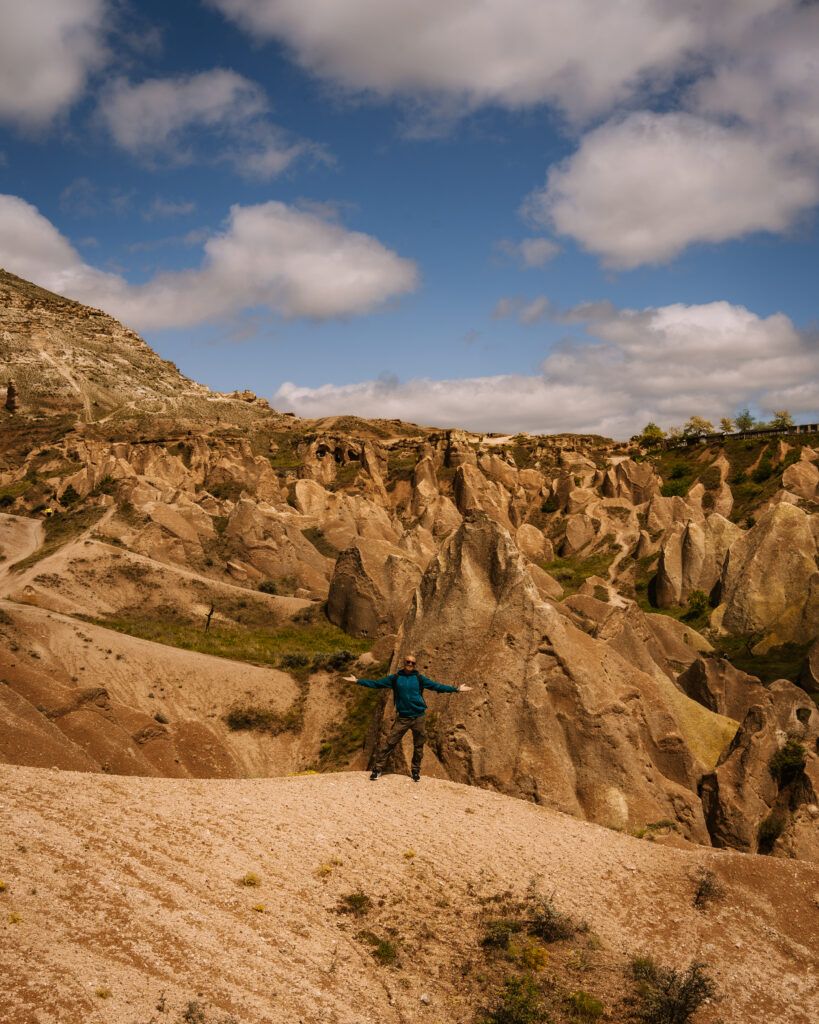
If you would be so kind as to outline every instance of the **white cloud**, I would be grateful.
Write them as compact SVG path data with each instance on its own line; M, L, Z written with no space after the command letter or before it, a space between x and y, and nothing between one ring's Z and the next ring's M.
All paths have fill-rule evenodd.
M269 104L263 89L259 85L229 69L213 69L193 75L148 80L135 85L121 78L110 84L99 102L98 116L117 145L134 156L149 160L163 159L182 164L204 159L231 162L240 173L250 177L269 178L280 174L297 159L309 153L323 157L322 149L307 141L292 139L268 119Z
M196 203L192 201L181 200L177 201L165 199L161 197L155 197L141 215L145 221L152 221L160 219L188 216L196 210Z
M506 255L518 260L524 268L534 268L543 266L557 255L561 248L556 243L549 239L541 237L523 238L519 241L503 240L498 243L498 249Z
M586 135L574 156L550 170L545 188L529 197L525 212L535 222L569 235L589 250L602 256L607 265L623 268L669 260L693 242L719 242L757 231L783 231L793 224L797 216L819 200L819 180L815 170L794 159L788 151L774 145L761 145L758 135L742 127L725 127L687 113L635 113L620 121L609 122Z
M706 4L681 4L672 0L619 0L615 4L592 0L449 0L443 4L436 0L294 0L208 0L213 5L259 39L277 39L289 45L298 62L308 70L347 89L390 97L400 95L458 102L466 109L489 103L513 108L546 102L553 103L573 117L585 117L607 111L656 78L664 79L687 63L693 53L737 32L760 13L783 5L788 0L721 0L718 12Z
M542 295L528 301L518 296L512 297L502 297L496 304L491 313L492 319L501 319L514 317L522 324L528 326L534 325L544 318L550 310L551 306L547 297Z
M83 94L90 73L101 66L106 58L104 35L107 6L106 0L24 0L3 4L0 38L0 120L7 120L25 127L42 127L71 105Z
M819 342L799 332L783 313L762 319L746 309L722 301L698 306L675 305L639 311L614 309L601 304L578 309L576 319L587 318L588 341L568 341L545 358L539 375L509 375L455 380L370 381L342 386L300 387L288 381L273 396L273 404L310 417L345 413L403 419L431 425L460 426L477 430L549 432L593 432L627 438L651 419L666 425L683 422L694 413L716 419L750 403L768 410L783 407L815 417L819 400Z
M389 299L414 290L419 277L414 263L402 258L369 235L348 230L337 223L278 202L232 207L224 230L207 238L200 268L158 274L142 285L131 285L120 275L104 272L86 264L66 238L32 206L16 196L0 195L0 266L52 290L100 307L139 329L187 326L226 316L248 308L263 308L273 315L322 319L352 316L370 312Z

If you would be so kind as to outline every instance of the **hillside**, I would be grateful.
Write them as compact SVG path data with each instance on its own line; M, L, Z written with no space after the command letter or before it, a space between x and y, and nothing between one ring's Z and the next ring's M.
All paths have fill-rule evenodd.
M570 435L501 437L342 416L309 423L271 410L252 396L223 397L185 380L117 322L6 275L3 337L22 362L41 359L79 381L71 367L105 367L107 413L96 420L71 388L46 392L21 386L17 411L2 413L0 498L3 514L0 642L6 666L0 754L8 761L133 774L236 776L361 766L371 754L386 708L379 696L341 683L341 673L381 674L413 645L427 674L475 684L474 698L432 702L427 772L550 805L603 824L638 832L657 820L671 820L678 840L810 858L818 856L815 823L819 600L816 438L807 434L757 439L728 438L664 451ZM780 756L795 761L784 775L769 767ZM163 415L142 413L152 401Z
M177 1022L300 1021L304 1024L472 1021L481 1008L496 1006L508 981L532 978L554 1024L589 1019L577 1010L602 1004L605 1020L626 1021L643 1004L629 967L636 956L682 970L700 959L717 990L695 1017L699 1024L746 1024L750 1019L802 1024L812 1021L817 994L815 946L819 873L811 866L693 848L682 852L639 841L521 801L450 783L389 777L373 786L362 773L249 781L130 779L1 767L0 844L3 867L1 968L5 979L3 1019L10 1024ZM559 912L588 928L551 943L519 933L484 944L533 882ZM693 906L704 876L710 879L707 898Z

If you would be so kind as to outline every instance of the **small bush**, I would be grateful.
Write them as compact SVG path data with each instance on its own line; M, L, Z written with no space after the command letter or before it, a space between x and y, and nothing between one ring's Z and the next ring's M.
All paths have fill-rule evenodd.
M107 987L103 986L96 987L95 994L99 999L106 999L111 998L112 994L111 990Z
M269 579L265 579L259 584L258 589L261 593L272 595L278 595L278 587L275 581Z
M511 937L524 931L524 923L519 920L503 918L488 919L484 924L481 945L490 948L507 948Z
M647 1024L687 1024L700 1006L714 995L715 989L712 979L705 973L705 964L694 961L685 971L659 966L650 958L641 957L632 960L632 975L637 983L640 1002L637 1019Z
M567 1004L573 1019L584 1024L598 1020L603 1015L604 1007L603 1002L584 991L580 990L570 994L567 999Z
M224 720L230 730L235 731L266 731L275 734L283 731L281 716L271 708L248 704L234 704L224 716Z
M709 609L709 601L708 596L704 591L696 589L692 591L689 596L688 603L688 608L683 618L688 621L696 620L706 615Z
M532 978L510 978L505 981L501 992L492 1008L484 1012L482 1019L483 1024L539 1024L546 1019L541 993Z
M543 941L549 943L571 938L579 932L586 931L588 927L584 924L577 924L569 916L558 911L554 906L550 898L537 897L532 900L531 909L531 915L526 923L528 932Z
M506 951L507 958L530 972L535 973L543 969L548 961L548 953L538 941L527 938L522 941L512 939L508 943Z
M206 1024L206 1016L204 1008L199 1002L195 1001L189 1001L185 1009L182 1014L182 1021L186 1024Z
M238 885L246 887L259 887L261 884L261 879L255 872L248 872L237 881Z
M698 878L693 899L693 906L697 909L703 909L710 903L720 898L723 894L723 890L717 879L715 874L709 870L703 870Z
M340 897L336 910L340 914L351 914L357 917L365 916L372 908L372 901L370 897L360 890Z
M758 853L766 855L771 853L776 842L784 831L787 823L787 816L781 809L775 809L759 824L757 835Z
M786 742L785 746L776 752L769 762L769 770L771 775L776 781L779 787L783 788L796 780L804 770L806 762L806 751L803 745L794 739L790 739Z
M285 670L300 669L306 668L310 663L310 659L306 654L300 653L290 653L282 656L280 660L280 667Z
M60 503L65 507L68 508L80 500L80 495L70 483L64 491L60 499Z
M361 931L356 936L359 940L371 947L371 952L374 958L383 966L396 966L398 963L398 949L396 945L389 940L380 938L370 931Z

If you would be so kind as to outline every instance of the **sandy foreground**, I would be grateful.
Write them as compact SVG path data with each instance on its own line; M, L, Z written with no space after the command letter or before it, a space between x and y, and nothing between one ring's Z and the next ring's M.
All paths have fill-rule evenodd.
M628 987L622 966L636 953L679 967L700 958L717 980L720 999L697 1015L698 1022L814 1022L818 991L819 871L805 863L696 848L680 850L628 837L519 800L447 782L390 775L372 784L363 772L250 780L183 780L118 777L1 765L0 778L0 967L4 991L0 1019L6 1024L177 1022L194 1002L210 1021L358 1024L389 1022L470 1022L487 993L480 990L480 899L510 889L521 893L534 878L560 909L586 921L601 940L595 963L576 984L603 997L614 1021L617 996ZM716 873L725 895L702 912L691 905L697 871L705 865ZM399 967L382 966L358 934L363 929L392 940L399 949ZM361 920L336 912L340 897L359 890L370 896L374 908ZM255 887L238 884L249 871L259 877Z

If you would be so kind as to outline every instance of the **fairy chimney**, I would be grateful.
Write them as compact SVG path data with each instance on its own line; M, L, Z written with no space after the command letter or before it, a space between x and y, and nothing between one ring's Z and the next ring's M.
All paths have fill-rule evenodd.
M18 394L16 386L13 380L8 380L7 391L5 403L5 409L9 412L13 413L17 411L18 403Z

